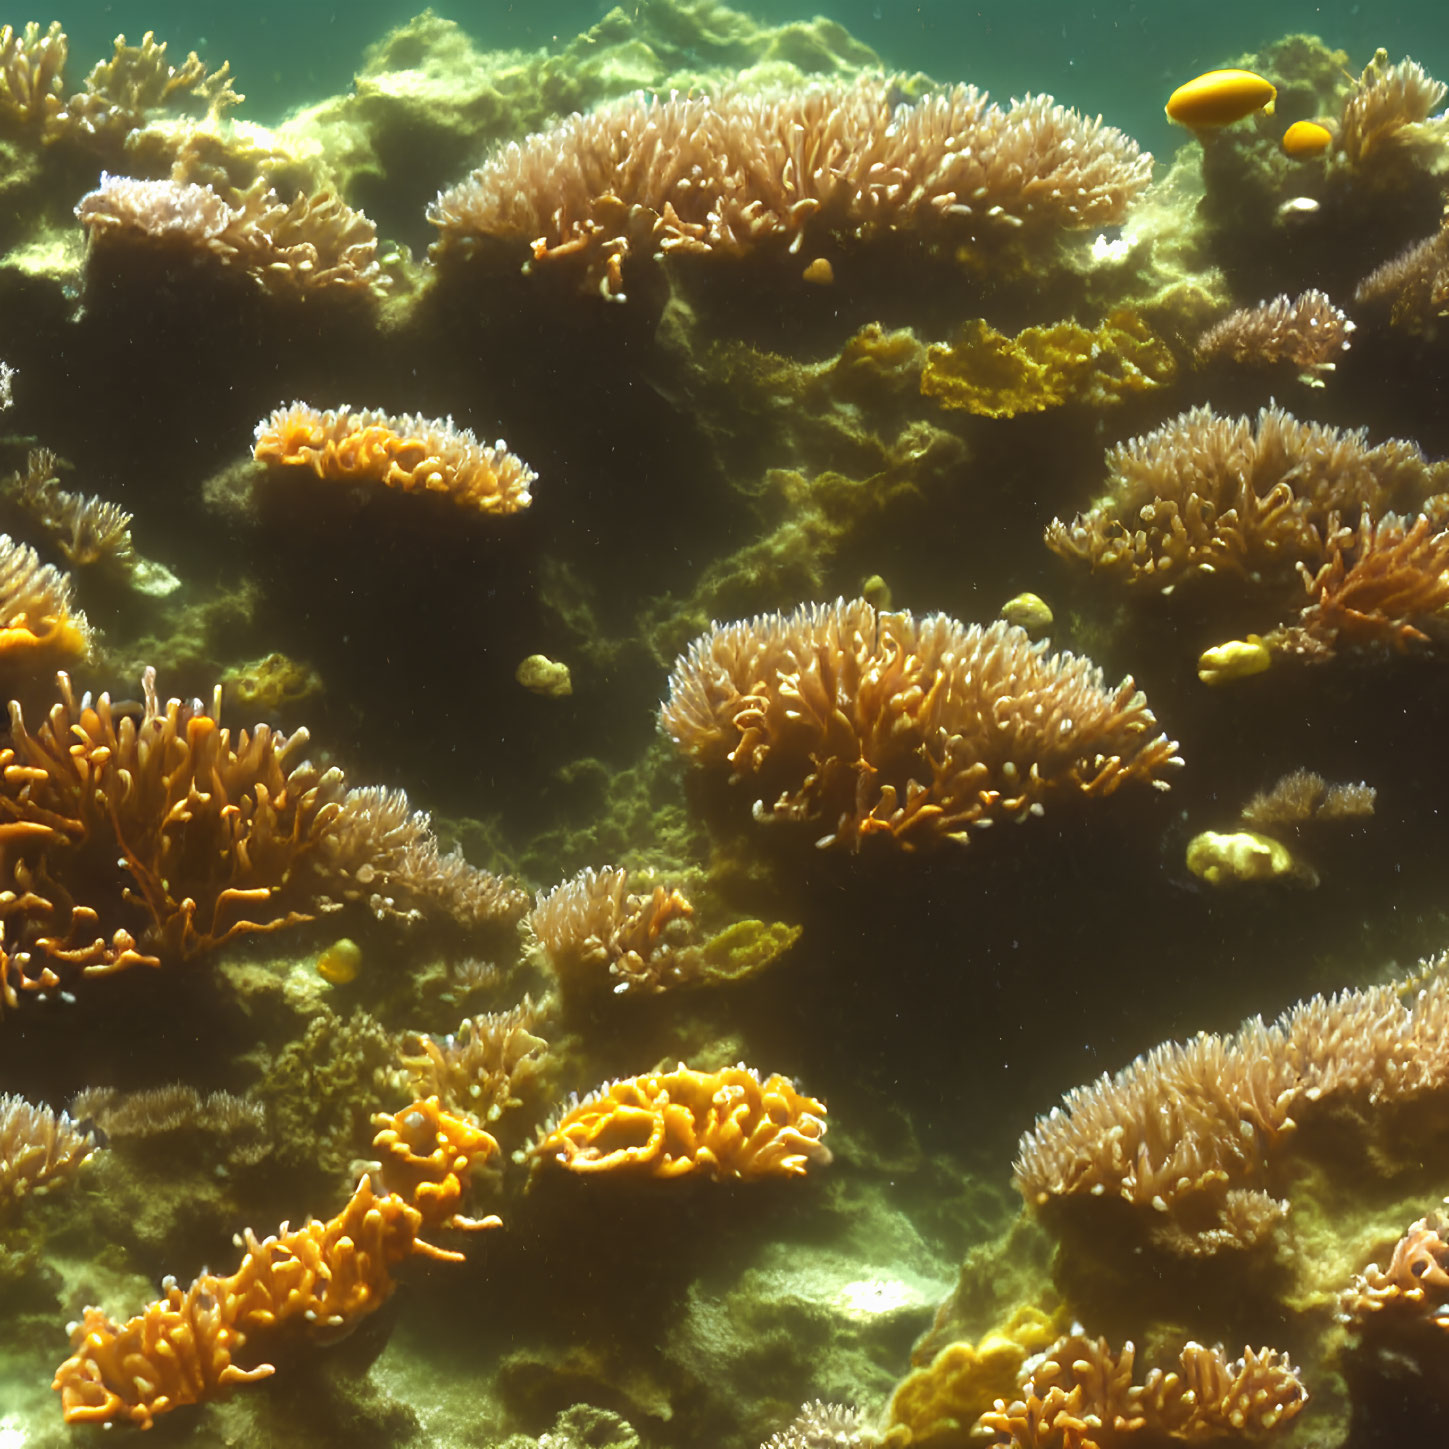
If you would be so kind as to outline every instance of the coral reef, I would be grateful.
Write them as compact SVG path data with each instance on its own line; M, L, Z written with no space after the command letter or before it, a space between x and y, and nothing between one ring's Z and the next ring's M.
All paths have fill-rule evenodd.
M1090 661L1066 654L1050 656L1014 625L965 626L943 615L879 614L864 600L810 607L715 629L695 642L675 666L660 721L686 758L702 766L728 766L762 790L787 782L772 804L761 793L756 818L803 821L827 828L817 843L857 849L873 834L907 849L968 840L970 828L1039 815L1053 796L1108 796L1127 780L1144 780L1162 789L1179 758L1130 678L1110 692Z
M42 565L34 549L0 533L0 676L11 691L26 681L42 678L57 668L85 659L92 648L90 630L85 614L73 606L71 579L52 565Z
M407 415L395 418L376 411L355 411L346 407L323 413L297 402L257 424L254 457L279 467L307 467L319 478L348 483L372 481L406 492L438 492L463 509L490 515L510 514L529 507L535 474L499 440L493 447L479 443L471 431L455 429L451 418L438 421Z
M714 1072L692 1071L681 1064L674 1070L611 1082L568 1106L557 1121L542 1129L530 1154L535 1166L555 1165L580 1174L600 1173L669 1178L697 1172L719 1179L804 1175L810 1166L828 1165L832 1156L821 1140L826 1130L824 1103L799 1093L789 1080L777 1074L765 1079L743 1065Z

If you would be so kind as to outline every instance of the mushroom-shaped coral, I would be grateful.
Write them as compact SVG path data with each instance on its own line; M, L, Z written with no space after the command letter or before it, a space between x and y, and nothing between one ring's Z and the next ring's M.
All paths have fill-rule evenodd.
M874 834L906 849L967 840L968 829L1040 815L1051 798L1106 796L1131 779L1162 787L1181 760L1130 677L1111 690L1091 661L1065 652L1051 656L1020 628L1004 623L969 627L944 615L879 614L866 601L840 602L713 628L676 661L661 724L687 758L704 766L728 765L764 793L754 809L759 820L802 820L826 828L817 844L855 849Z
M324 1343L342 1337L385 1301L394 1287L390 1266L416 1254L456 1262L462 1255L424 1241L420 1233L441 1228L481 1228L499 1225L497 1217L473 1220L458 1213L469 1170L497 1151L497 1143L482 1129L441 1112L435 1100L417 1102L397 1114L376 1116L381 1193L366 1174L341 1212L326 1222L313 1219L259 1241L249 1228L238 1242L246 1251L238 1271L226 1277L204 1273L185 1291L169 1279L164 1297L124 1324L116 1324L99 1309L89 1306L71 1334L73 1351L53 1379L66 1423L128 1421L146 1429L160 1413L219 1396L234 1384L256 1382L276 1371L261 1355L290 1327Z
M537 475L500 440L492 446L480 443L471 431L456 429L451 419L435 420L412 415L390 416L380 412L346 408L321 412L299 402L277 411L256 426L254 457L280 467L306 467L319 477L345 483L377 482L407 493L425 492L443 495L460 507L481 514L500 515L521 511L531 503L530 487Z
M582 1099L573 1100L557 1120L542 1130L531 1152L535 1167L552 1163L576 1173L604 1173L663 1178L701 1173L720 1180L803 1175L811 1165L824 1166L832 1157L822 1140L826 1128L824 1103L799 1092L790 1080L776 1073L765 1079L743 1065L714 1072L692 1071L681 1063L676 1069L610 1082Z
M441 259L468 253L484 238L531 249L535 262L581 255L589 278L607 295L623 296L622 262L632 254L683 252L737 255L772 242L794 254L811 231L861 236L912 229L926 237L1006 237L1017 231L1116 224L1150 178L1151 161L1122 133L1037 96L999 108L973 87L961 86L898 106L888 81L867 76L848 88L823 87L771 98L745 95L629 97L502 148L466 180L439 195L427 213L441 237L433 252Z

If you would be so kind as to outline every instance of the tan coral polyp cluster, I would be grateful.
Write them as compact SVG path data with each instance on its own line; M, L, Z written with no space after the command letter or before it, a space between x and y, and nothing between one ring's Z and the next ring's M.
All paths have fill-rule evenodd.
M503 1113L522 1104L522 1094L537 1086L548 1052L548 1042L533 1032L538 1015L529 996L518 1006L506 1012L481 1013L463 1021L456 1032L440 1039L424 1033L407 1033L400 1042L398 1055L400 1074L418 1097L437 1097L446 1110L486 1122L496 1121Z
M881 613L860 599L714 627L676 661L660 722L687 759L704 766L729 765L735 777L779 794L754 806L758 819L805 821L825 828L818 844L856 849L872 835L907 849L966 841L968 829L1039 815L1053 797L1105 797L1131 779L1163 788L1180 759L1130 677L1111 690L1092 661L1066 652L1051 655L1016 625L967 626L942 614Z
M426 1242L420 1234L441 1228L479 1228L499 1225L497 1219L472 1220L458 1213L470 1169L497 1152L497 1142L476 1126L441 1112L435 1100L417 1102L397 1114L376 1116L380 1193L366 1174L338 1216L259 1239L248 1229L239 1241L246 1251L239 1269L228 1277L204 1273L186 1290L168 1280L165 1297L122 1325L92 1306L71 1330L73 1352L54 1375L66 1423L132 1423L148 1429L157 1415L218 1396L233 1385L265 1379L276 1369L259 1357L279 1332L292 1326L323 1343L342 1336L383 1303L394 1287L390 1266L416 1254L453 1262L463 1255Z
M102 173L100 184L76 205L76 216L85 228L92 248L129 243L178 247L244 273L266 292L289 297L327 291L368 294L385 290L389 280L377 262L376 226L329 191L300 194L284 203L263 176L244 192L175 179L139 179Z
M1239 1360L1229 1362L1222 1350L1190 1342L1182 1349L1177 1370L1150 1369L1141 1385L1133 1382L1135 1350L1131 1341L1117 1354L1104 1339L1090 1340L1078 1329L1029 1362L1016 1401L1000 1400L978 1423L996 1436L987 1443L1025 1449L1110 1449L1140 1432L1147 1440L1191 1443L1243 1438L1257 1440L1284 1426L1304 1408L1308 1394L1287 1356L1273 1349L1247 1350Z
M677 890L657 883L647 895L632 889L627 869L607 867L597 870L588 868L546 893L540 892L527 919L528 928L566 991L606 983L614 994L654 993L689 979L697 969L697 957L679 942L678 933L694 914L692 904Z
M743 1065L714 1072L693 1071L680 1064L676 1069L615 1081L574 1103L541 1135L531 1153L536 1164L552 1163L576 1173L612 1173L668 1179L698 1172L720 1180L803 1175L811 1165L824 1166L832 1157L822 1140L826 1128L824 1103L800 1093L788 1079L777 1074L764 1079Z
M1259 1186L1265 1168L1288 1141L1303 1115L1326 1103L1352 1104L1372 1113L1449 1088L1449 983L1440 960L1409 1002L1392 985L1312 997L1267 1026L1256 1016L1228 1037L1202 1033L1185 1044L1164 1043L1114 1075L1073 1090L1021 1140L1015 1170L1017 1187L1034 1206L1070 1197L1119 1197L1156 1215L1151 1221L1181 1251L1210 1251L1216 1244L1245 1246L1265 1234L1282 1210ZM1198 1243L1178 1238L1167 1215L1192 1206Z
M90 1133L79 1130L65 1112L56 1113L45 1107L35 1105L14 1094L0 1094L0 1210L28 1196L41 1196L70 1182L96 1149L97 1141Z
M1321 290L1311 289L1292 299L1283 294L1266 303L1233 312L1202 334L1194 349L1201 360L1220 358L1239 364L1259 365L1287 362L1303 370L1331 371L1343 352L1348 351L1355 325Z
M1318 568L1332 544L1350 538L1364 510L1377 520L1396 507L1416 507L1449 484L1449 467L1428 463L1415 445L1395 438L1370 448L1365 432L1302 422L1275 406L1262 409L1257 418L1217 416L1209 407L1194 408L1150 433L1115 446L1108 452L1109 490L1093 507L1070 522L1053 521L1045 537L1051 549L1137 589L1166 593L1190 576L1228 573L1254 583L1291 578L1299 562Z
M1341 151L1352 167L1382 167L1406 153L1441 150L1445 140L1444 127L1430 119L1446 95L1446 85L1429 77L1419 64L1408 58L1390 66L1387 52L1380 49L1365 69L1344 103L1339 126Z
M633 96L504 147L465 181L438 196L427 217L440 230L439 255L466 250L482 237L527 243L537 262L581 254L602 292L622 294L622 261L631 254L683 252L737 255L772 241L797 251L810 227L861 237L888 231L955 234L1115 224L1150 178L1151 162L1123 133L1035 96L999 109L971 85L896 106L889 82L866 76L849 87L821 87L781 96Z
M479 442L470 430L457 430L450 419L433 420L414 415L390 416L381 412L344 408L322 412L299 402L275 412L256 427L254 457L276 465L309 467L318 477L346 483L375 482L409 493L422 492L442 494L463 509L490 515L512 514L529 506L535 473L500 440L491 447Z

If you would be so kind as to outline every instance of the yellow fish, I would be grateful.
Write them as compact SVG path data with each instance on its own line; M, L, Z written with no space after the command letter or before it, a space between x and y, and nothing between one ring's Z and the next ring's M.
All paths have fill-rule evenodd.
M1323 155L1334 143L1333 133L1325 126L1317 122L1302 120L1289 126L1282 139L1282 147L1285 154L1296 159L1311 159Z
M1168 99L1165 109L1170 120L1194 130L1224 126L1259 111L1272 116L1277 91L1271 82L1252 72L1235 69L1222 69L1205 73L1177 88Z

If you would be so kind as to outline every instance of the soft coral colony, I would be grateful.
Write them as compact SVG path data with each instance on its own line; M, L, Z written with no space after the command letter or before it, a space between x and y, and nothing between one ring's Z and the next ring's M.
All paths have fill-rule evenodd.
M313 1363L388 1301L419 1257L451 1266L416 1287L451 1314L501 1285L526 1345L498 1352L488 1429L522 1444L758 1442L807 1391L859 1402L809 1402L768 1444L1122 1446L1321 1436L1379 1402L1384 1344L1429 1367L1442 1361L1447 1250L1426 1207L1448 1085L1446 968L1290 1004L1271 1025L1182 979L1173 1023L1205 1011L1245 1026L1154 1047L1037 1120L1017 1149L1018 1218L972 1252L953 1297L879 1257L967 1199L895 1180L941 1175L911 1114L965 1116L966 1078L1007 1041L972 1032L975 1000L931 975L943 941L988 978L1017 919L1029 952L1035 1053L1004 1119L1025 1113L1082 1058L1055 1025L1068 1000L1092 1023L1132 977L1101 940L1201 953L1251 927L1213 917L1157 845L1219 787L1238 789L1249 677L1396 680L1446 639L1449 467L1390 425L1413 406L1333 423L1358 357L1442 359L1444 91L1414 63L1377 56L1359 78L1305 36L1183 88L1168 106L1194 133L1164 180L1128 135L1040 94L998 105L977 87L890 76L829 21L768 31L708 0L661 2L609 17L564 55L485 61L450 23L425 15L376 48L354 92L268 130L236 121L232 78L145 36L73 84L61 26L0 30L0 135L16 203L1 223L0 395L17 469L1 493L0 1028L0 1216L18 1230L0 1264L72 1339L53 1381L66 1422L138 1425ZM180 465L110 409L84 438L46 344L76 334L81 392L125 371L143 408L170 408ZM135 1011L170 1042L195 1030L209 1055L127 1065L106 1042ZM43 1266L65 1191L110 1272ZM512 669L545 645L570 658L575 691L526 697ZM522 790L527 824L432 819L396 782L461 818ZM70 447L121 501L70 491L67 462L36 442ZM236 1269L138 1285L198 1261L235 1233ZM265 1175L217 1124L263 1124ZM326 1202L338 1211L259 1238L249 1225ZM253 579L230 595L202 587L234 550ZM853 952L821 990L813 942ZM141 298L147 363L121 369ZM176 575L138 554L131 526L176 562ZM1173 1034L1110 1020L1114 1043ZM1253 742L1277 756L1272 720L1252 720ZM363 203L422 253L381 238ZM411 757L366 744L386 724ZM704 523L677 501L687 473Z

